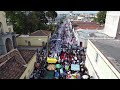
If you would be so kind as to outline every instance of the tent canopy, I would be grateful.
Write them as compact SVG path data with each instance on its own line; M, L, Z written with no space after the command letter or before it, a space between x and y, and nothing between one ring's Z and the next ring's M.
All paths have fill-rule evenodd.
M57 59L55 58L51 58L47 57L47 62L50 63L56 63L57 61Z

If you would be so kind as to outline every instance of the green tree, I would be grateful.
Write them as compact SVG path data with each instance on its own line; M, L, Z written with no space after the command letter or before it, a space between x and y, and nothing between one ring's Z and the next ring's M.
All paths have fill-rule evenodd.
M47 29L48 27L46 24L48 21L45 15L45 11L5 11L6 13L7 21L13 24L13 28L16 33L21 34L27 34L39 29Z
M94 21L98 22L100 24L104 24L105 22L106 15L106 11L99 11L97 14L97 18L94 18Z
M55 11L48 11L47 10L46 15L47 18L52 20L52 22L49 21L49 23L52 25L49 25L49 30L53 30L54 32L55 28L55 25L52 24L54 23L56 16L57 18L57 12Z

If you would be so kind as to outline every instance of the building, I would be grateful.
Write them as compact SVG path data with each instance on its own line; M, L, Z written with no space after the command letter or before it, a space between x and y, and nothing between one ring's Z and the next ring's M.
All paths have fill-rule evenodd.
M108 11L106 16L105 27L103 31L103 33L113 38L114 39L92 39L88 40L87 46L86 59L86 63L85 61L86 66L88 69L90 75L94 77L92 78L98 79L96 78L101 79L119 79L120 77L120 61L119 57L120 49L119 45L120 43L120 39L119 41L120 37L119 35L120 29L120 12L118 11Z
M42 46L46 45L46 44L51 36L51 31L43 30L38 30L34 32L29 35L21 35L16 38L17 42L18 48L29 48L33 50L37 49L41 49Z
M0 59L0 79L29 79L29 77L33 71L34 67L34 63L36 62L36 51L32 50L22 50L18 51L17 49L12 49L11 51L6 54L1 56Z
M16 35L17 37L20 35L15 34L13 30L13 26L12 25L7 23L6 20L5 12L1 11L0 12L0 79L28 79L34 68L34 64L36 61L36 49L34 50L22 49L18 49L16 41Z
M80 30L76 31L76 37L78 44L79 47L81 45L86 48L87 47L87 43L88 39L112 39L114 38L110 37L107 35L101 32L101 30Z
M5 54L11 50L15 48L16 48L16 37L15 39L16 36L14 32L13 31L13 26L9 24L7 24L6 19L6 17L5 12L1 11L0 12L0 55L4 55Z
M111 37L115 38L116 39L120 39L120 11L107 11L106 19L105 24L104 33Z
M70 25L73 30L74 34L76 38L76 40L78 44L79 47L80 43L81 43L83 47L87 47L87 40L90 39L94 38L99 39L104 38L102 39L108 38L112 38L110 37L109 36L104 34L103 32L104 26L100 26L102 25L95 23L97 22L88 22L76 21L72 21L71 20Z
M88 39L87 50L86 55L86 59L85 64L88 70L90 75L95 79L120 79L120 60L119 56L120 50L120 40L112 39L108 40L110 39L90 39L89 41Z

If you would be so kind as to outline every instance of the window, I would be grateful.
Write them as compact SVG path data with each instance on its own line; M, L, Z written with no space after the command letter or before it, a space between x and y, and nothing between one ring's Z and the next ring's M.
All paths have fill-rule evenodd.
M96 57L95 60L97 63L98 59L98 53L96 53Z

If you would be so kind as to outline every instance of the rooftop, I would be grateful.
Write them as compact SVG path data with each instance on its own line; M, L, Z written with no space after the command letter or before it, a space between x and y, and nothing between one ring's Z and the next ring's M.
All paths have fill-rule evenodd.
M22 75L26 68L23 66L17 61L15 57L13 57L10 59L4 64L0 67L0 79L19 79L21 75Z
M27 64L29 62L35 53L37 51L33 50L19 50L19 51L23 58L26 62Z
M100 39L105 38L112 38L110 37L109 36L105 34L100 31L94 30L79 30L81 31L77 31L79 38L89 39L92 38L102 38Z
M0 57L0 79L19 79L21 75L22 75L26 68L26 67L23 66L26 64L26 63L24 59L22 57L17 49L14 49L8 53L7 54Z
M30 34L30 36L49 36L51 32L52 31L44 30L38 30Z
M71 21L72 24L75 30L82 29L87 30L85 29L96 30L101 30L105 27L103 26L102 26L99 24L95 22L89 22L75 21Z
M106 39L92 40L91 38L91 41L101 52L109 61L120 73L120 40L114 39Z

